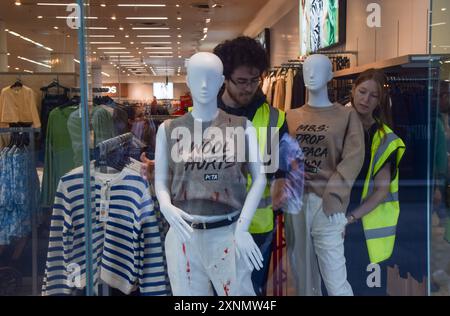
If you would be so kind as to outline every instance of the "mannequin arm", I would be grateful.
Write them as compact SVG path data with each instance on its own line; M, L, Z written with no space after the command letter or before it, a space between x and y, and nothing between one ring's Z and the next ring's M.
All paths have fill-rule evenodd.
M360 121L357 114L353 109L349 115L349 121L343 147L341 159L337 166L335 171L327 183L323 196L323 208L325 213L329 216L336 213L345 213L349 198L352 186L360 171L363 165L365 152L364 145L364 132Z
M238 256L242 255L250 270L254 268L258 270L263 267L262 263L263 259L262 255L259 249L248 230L254 214L263 195L266 184L266 177L264 173L262 173L262 165L260 160L256 134L253 126L250 121L247 121L246 135L248 146L249 157L250 163L248 164L252 179L252 185L248 193L239 219L236 227L235 238Z
M156 138L155 163L155 192L159 202L161 211L170 225L175 231L181 242L185 242L190 239L193 229L187 224L185 220L193 222L193 218L188 214L172 204L169 187L169 173L168 158L167 143L164 125L162 123L158 130Z

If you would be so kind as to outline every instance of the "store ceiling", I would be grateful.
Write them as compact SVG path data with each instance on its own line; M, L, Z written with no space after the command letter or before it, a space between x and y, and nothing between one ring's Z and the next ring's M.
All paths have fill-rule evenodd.
M185 71L185 60L197 51L211 51L213 47L225 39L229 39L241 34L268 0L226 0L219 1L199 0L92 0L87 2L87 30L90 53L94 60L101 60L104 75L114 77L118 74L130 77L157 75L182 75ZM67 25L67 4L74 1L40 0L0 0L0 19L6 23L7 45L9 70L14 72L27 70L37 72L49 71L48 67L42 66L20 58L18 56L44 64L50 64L52 53L71 53L78 59L78 32ZM121 57L120 60L131 60L121 62L123 66L118 70L119 63L114 56L134 56L130 58ZM16 33L48 48L39 47L34 43L18 37ZM165 4L161 7L149 7L148 4ZM60 5L38 5L38 3L51 3ZM158 17L162 19L141 19ZM22 5L15 5L17 1Z

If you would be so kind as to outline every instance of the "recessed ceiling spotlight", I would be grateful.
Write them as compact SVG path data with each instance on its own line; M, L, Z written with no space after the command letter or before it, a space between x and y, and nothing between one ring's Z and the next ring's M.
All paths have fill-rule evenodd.
M22 4L20 0L16 0L18 1L15 1L15 5L17 6L21 6Z
M111 18L112 20L116 20L117 19L115 15L114 14Z
M43 16L37 16L38 19L43 19Z
M177 20L182 20L182 18L181 17L177 17Z
M52 27L56 30L58 30L60 28L57 26Z
M129 38L129 35L125 35L125 38Z
M448 9L446 8L441 8L441 11L446 11Z
M106 5L107 4L103 3L99 6L104 7L106 7Z
M134 45L134 42L130 42L131 45Z
M119 27L119 30L122 31L125 29L123 27Z
M179 33L178 38L182 38L182 35L180 34Z

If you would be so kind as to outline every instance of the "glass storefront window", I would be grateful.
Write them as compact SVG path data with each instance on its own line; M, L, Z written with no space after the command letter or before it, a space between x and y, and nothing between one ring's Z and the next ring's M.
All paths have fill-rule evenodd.
M338 295L373 296L450 295L448 163L450 68L448 33L450 1L254 0L216 4L169 2L79 0L72 4L31 1L1 1L0 10L0 295L138 296L143 295L254 295L265 296ZM243 145L242 161L222 161L229 145ZM225 129L242 127L242 142L227 142ZM260 161L249 161L258 154L265 162L265 172L257 173ZM257 265L261 255L263 269L251 271L246 264ZM195 160L195 151L200 148L202 160Z

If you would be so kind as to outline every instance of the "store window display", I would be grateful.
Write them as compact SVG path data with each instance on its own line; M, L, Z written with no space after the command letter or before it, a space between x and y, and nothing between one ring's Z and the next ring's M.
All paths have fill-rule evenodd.
M232 116L218 109L217 104L217 95L224 81L222 61L212 53L198 53L189 60L187 71L187 80L194 102L193 111L181 118L166 122L160 126L157 134L155 170L155 187L161 210L171 227L166 237L166 250L168 270L173 295L213 295L211 281L218 295L255 295L251 279L251 271L262 267L263 257L248 230L252 218L263 193L266 182L265 176L261 171L258 150L253 150L257 144L256 136L251 128L252 124L244 118ZM235 150L229 162L221 160L223 154L219 151L219 158L213 150L196 162L195 151L191 151L190 141L187 148L180 149L187 156L177 163L172 153L173 149L178 154L178 144L182 129L198 139L203 145L212 131L211 127L225 134L226 127L238 127L245 131L245 147L251 148L248 152L250 162L240 162ZM212 173L205 168L194 167L212 163L221 165ZM250 191L246 192L246 177L249 170L253 179ZM200 136L195 131L195 125L200 125ZM211 163L206 160L214 157L220 160ZM218 143L212 143L215 147Z
M364 158L364 136L362 126L356 112L337 103L332 104L328 97L327 84L333 77L331 61L325 56L317 54L306 58L303 67L305 85L308 91L308 103L299 109L288 111L287 118L290 134L296 137L305 155L305 194L303 200L302 212L297 215L287 214L286 219L286 233L288 252L295 280L296 295L321 295L321 276L329 295L353 295L351 286L347 280L347 274L345 262L343 233L347 221L345 214L349 201L351 188L362 166Z

